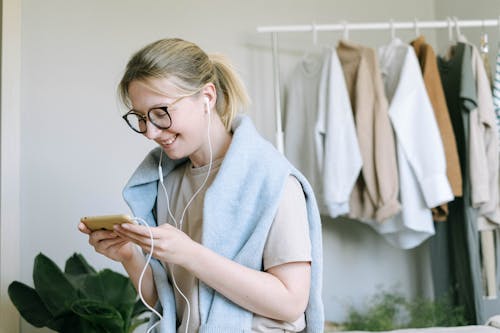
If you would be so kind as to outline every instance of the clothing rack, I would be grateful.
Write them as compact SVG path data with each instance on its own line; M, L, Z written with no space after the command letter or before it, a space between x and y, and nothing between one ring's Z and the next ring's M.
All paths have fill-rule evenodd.
M332 31L357 30L379 30L396 29L443 28L449 28L454 26L459 28L480 27L485 27L498 26L499 24L500 16L499 19L475 20L459 20L455 18L451 19L434 21L420 21L416 20L412 21L404 21L398 22L394 21L380 22L350 23L345 21L335 24L314 24L273 26L265 26L257 27L257 32L261 33L296 32Z
M460 28L483 27L500 26L500 15L497 19L471 20L459 20L455 17L446 20L428 21L419 21L416 19L413 21L402 21L374 22L352 23L345 21L334 24L315 24L317 23L298 25L266 26L261 26L257 27L257 33L270 33L272 46L274 94L275 100L276 128L276 145L278 150L283 153L284 149L281 112L280 91L279 64L278 41L278 33L297 32L313 32L313 43L317 42L317 32L322 31L342 31L346 40L349 31L384 30L391 30L391 35L395 37L395 30L408 29L414 29L418 35L420 29L431 29L448 28L448 32L451 40L453 26L456 29L457 35L460 35Z

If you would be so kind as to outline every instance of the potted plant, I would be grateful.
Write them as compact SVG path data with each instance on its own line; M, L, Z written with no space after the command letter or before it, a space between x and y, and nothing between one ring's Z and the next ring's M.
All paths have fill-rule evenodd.
M74 253L66 262L64 272L49 258L41 253L35 257L33 272L34 288L17 281L12 282L8 288L8 294L13 303L24 319L35 327L47 327L58 332L65 333L132 333L134 329L149 320L142 315L148 310L138 298L134 287L129 278L111 270L105 269L98 272L91 266L87 262L81 254Z

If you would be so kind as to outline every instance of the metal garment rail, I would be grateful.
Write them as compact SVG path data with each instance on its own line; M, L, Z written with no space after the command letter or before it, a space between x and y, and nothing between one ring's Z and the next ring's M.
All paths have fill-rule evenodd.
M413 21L402 21L398 22L391 20L387 22L374 22L352 23L345 21L334 24L314 24L271 26L261 26L256 28L258 33L271 33L273 65L273 75L276 121L276 145L278 150L283 153L284 149L282 125L281 108L280 88L278 42L278 33L299 32L313 32L313 42L317 41L317 32L322 31L342 31L346 39L349 31L378 30L391 30L393 38L395 35L395 30L410 29L415 29L416 33L419 34L419 29L431 29L448 28L448 34L451 41L452 35L452 29L455 28L457 35L460 35L460 28L500 26L500 15L497 19L471 20L459 20L455 17L446 20L430 21L419 21L416 19Z

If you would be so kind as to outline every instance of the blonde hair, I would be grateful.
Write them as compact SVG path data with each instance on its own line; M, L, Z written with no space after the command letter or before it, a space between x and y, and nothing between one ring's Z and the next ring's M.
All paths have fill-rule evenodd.
M119 84L118 89L119 96L123 104L130 107L128 89L131 82L137 80L147 83L148 78L166 78L180 90L186 96L195 94L199 91L208 83L213 83L216 89L217 99L215 107L227 130L230 130L232 121L237 113L248 105L248 97L244 85L227 59L221 55L215 54L209 56L195 44L178 38L162 39L145 46L133 55L127 64L125 72Z

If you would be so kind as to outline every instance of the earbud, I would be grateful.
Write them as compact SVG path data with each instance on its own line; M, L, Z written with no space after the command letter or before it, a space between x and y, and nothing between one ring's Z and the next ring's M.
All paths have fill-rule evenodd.
M206 113L210 114L210 104L208 98L209 97L205 97L204 99L206 108Z

